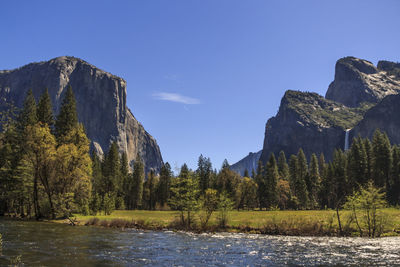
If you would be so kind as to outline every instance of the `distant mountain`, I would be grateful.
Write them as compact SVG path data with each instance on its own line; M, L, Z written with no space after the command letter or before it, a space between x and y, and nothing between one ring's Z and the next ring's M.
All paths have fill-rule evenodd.
M259 161L262 150L259 151L255 153L250 152L246 157L234 164L230 166L230 169L238 173L243 176L246 169L248 170L250 176L252 174L252 170L257 171L258 161Z
M131 165L135 159L138 153L143 160L147 171L151 169L159 172L162 162L162 157L156 141L135 118L126 105L126 82L121 78L106 72L78 58L72 57L59 57L48 61L29 64L14 70L0 71L0 110L4 110L9 103L13 103L16 107L21 107L27 91L31 88L37 100L44 89L48 88L53 103L54 113L58 114L61 102L67 86L71 85L76 98L79 121L84 124L88 136L92 142L92 148L100 155L107 151L112 141L117 141L120 152L126 152Z
M324 153L327 160L331 158L334 149L339 148L343 150L347 139L347 145L351 146L351 138L359 134L364 137L371 137L374 131L378 128L386 132L393 143L400 143L400 121L398 116L400 109L400 63L380 60L375 67L371 62L353 57L345 57L337 61L335 69L335 79L329 86L325 98L315 93L287 90L282 99L277 115L269 119L266 124L263 148L259 160L265 164L270 154L274 152L277 157L280 151L284 151L287 157L298 152L301 147L309 158L312 152L318 154ZM237 163L233 164L231 168L242 174L253 158L249 155Z

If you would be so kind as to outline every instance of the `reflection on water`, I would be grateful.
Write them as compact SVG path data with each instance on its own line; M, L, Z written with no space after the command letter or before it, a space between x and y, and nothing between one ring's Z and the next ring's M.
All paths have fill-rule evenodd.
M0 219L0 231L3 235L3 255L0 259L0 266L9 264L9 259L17 255L22 255L22 262L28 266L174 266L259 266L304 265L391 265L400 264L400 238L395 237L375 239L357 238L305 237L269 236L241 234L195 234L167 232L147 232L132 230L120 230L91 227L74 227L48 223L11 221Z

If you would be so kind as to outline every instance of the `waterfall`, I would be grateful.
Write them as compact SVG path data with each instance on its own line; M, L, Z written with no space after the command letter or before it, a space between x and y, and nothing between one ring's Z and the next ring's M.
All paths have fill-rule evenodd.
M345 129L345 138L344 147L344 151L348 150L349 148L349 133L351 129L347 129L346 131Z

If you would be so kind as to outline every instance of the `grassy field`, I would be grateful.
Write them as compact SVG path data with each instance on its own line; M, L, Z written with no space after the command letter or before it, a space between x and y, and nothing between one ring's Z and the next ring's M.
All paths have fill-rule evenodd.
M218 212L214 213L209 222L206 230L211 231L220 231L260 233L271 234L298 235L337 235L338 231L338 226L336 212L332 210L313 210L309 211L230 211L228 225L225 229L218 228L217 218ZM90 216L76 215L77 222L81 225L96 225L108 227L134 227L146 229L178 229L179 214L175 211L116 210L111 215L107 216L102 215ZM396 235L400 228L400 209L389 208L382 211L388 220L385 230L385 235ZM348 235L356 235L357 230L354 221L350 221L350 213L347 211L340 211L342 226L346 231ZM199 230L199 220L193 225L193 230Z

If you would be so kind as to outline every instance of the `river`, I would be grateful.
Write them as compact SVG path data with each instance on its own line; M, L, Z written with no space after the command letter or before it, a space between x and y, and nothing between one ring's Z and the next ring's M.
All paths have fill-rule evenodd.
M50 223L15 221L0 219L0 232L3 236L3 248L0 260L0 266L7 266L10 259L20 255L22 263L26 266L250 266L315 265L352 265L356 266L365 265L393 265L400 264L400 237L392 237L375 239L359 238L313 237L296 237L222 233L216 234L195 234L166 231L142 231L130 229L126 230L91 227L74 227L66 225Z

